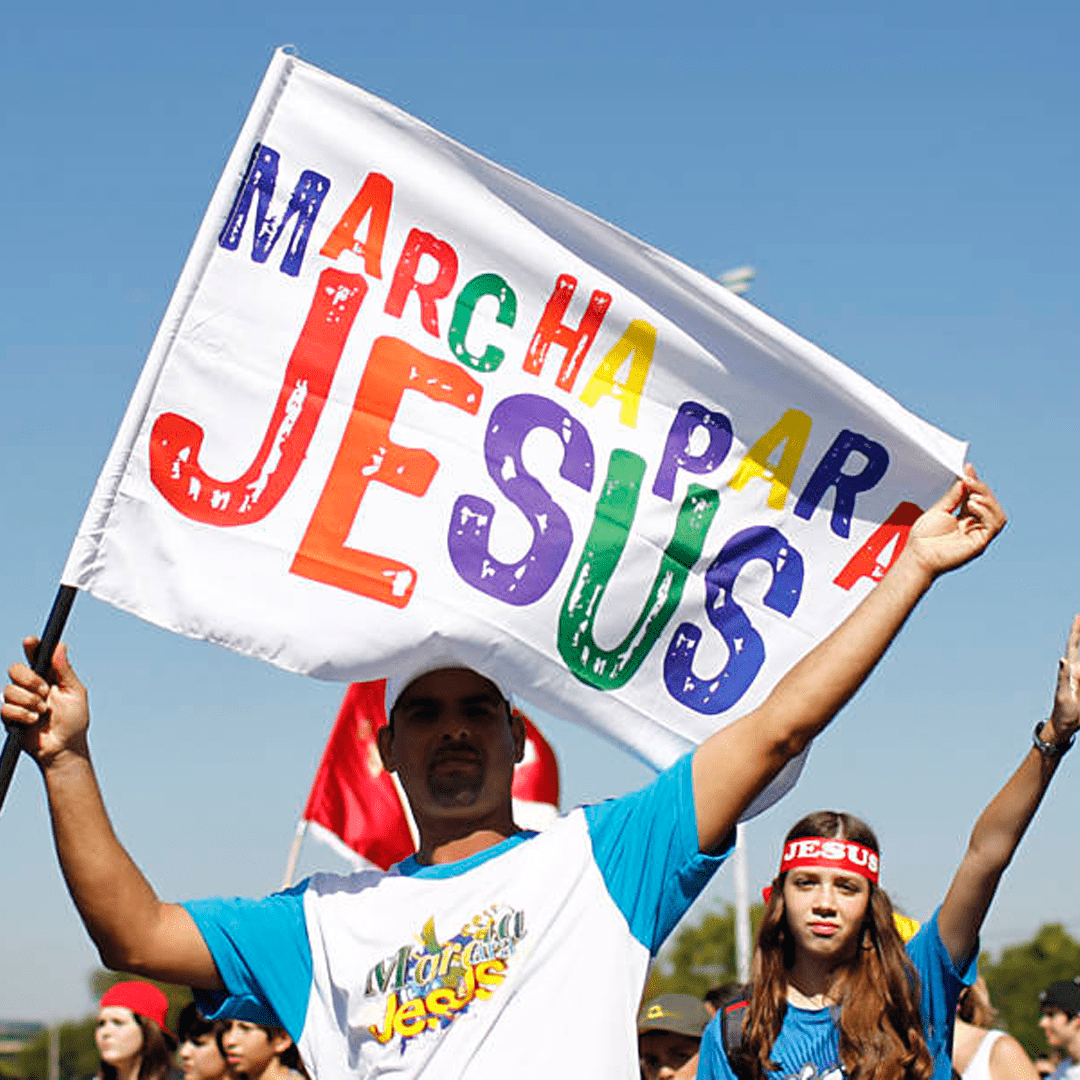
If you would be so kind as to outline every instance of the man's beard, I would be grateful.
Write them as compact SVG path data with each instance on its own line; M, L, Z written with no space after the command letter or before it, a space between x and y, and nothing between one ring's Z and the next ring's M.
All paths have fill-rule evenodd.
M470 807L476 803L482 793L485 776L485 769L482 755L477 755L476 763L472 765L463 765L459 768L440 767L440 757L436 757L428 772L428 788L435 801L446 807Z

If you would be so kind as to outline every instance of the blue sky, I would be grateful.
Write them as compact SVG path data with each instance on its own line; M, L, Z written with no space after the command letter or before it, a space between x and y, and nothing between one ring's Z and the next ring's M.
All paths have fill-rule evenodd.
M752 11L709 5L546 4L537 17L491 5L416 3L385 15L336 0L304 10L272 0L229 7L197 3L163 13L141 5L49 6L47 30L39 11L25 7L5 21L2 120L4 381L1 628L10 652L44 619L72 536L213 187L274 47L291 41L301 56L399 105L461 141L710 274L747 262L759 271L750 299L948 431L972 442L972 457L1010 512L1011 525L986 558L936 587L864 691L814 749L800 787L750 828L751 881L767 880L785 827L805 810L836 805L869 818L882 838L884 883L909 912L925 918L941 898L975 816L1019 759L1049 704L1055 662L1072 612L1079 607L1076 360L1080 70L1075 59L1079 9L1066 3L916 5L890 16L853 4L757 5ZM85 597L78 599L68 634L77 667L92 689L94 756L118 832L166 898L272 890L341 691L153 628ZM0 889L0 971L0 1017L52 1020L89 1010L86 975L96 962L56 870L39 780L24 761L0 819L4 888ZM1080 936L1080 868L1075 857L1080 763L1069 758L1001 889L983 936L993 950L1058 920ZM644 767L567 723L552 720L547 728L561 757L566 805L619 792L648 778ZM722 871L703 905L731 897L731 874ZM303 867L336 863L309 844Z

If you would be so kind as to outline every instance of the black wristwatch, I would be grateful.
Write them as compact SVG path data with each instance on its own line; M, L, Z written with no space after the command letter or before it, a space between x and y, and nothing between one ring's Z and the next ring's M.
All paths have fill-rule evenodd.
M1046 721L1040 721L1035 726L1033 734L1033 744L1036 750L1044 757L1050 759L1060 758L1074 745L1076 733L1074 731L1067 742L1063 745L1053 742L1044 741L1040 736L1039 732Z

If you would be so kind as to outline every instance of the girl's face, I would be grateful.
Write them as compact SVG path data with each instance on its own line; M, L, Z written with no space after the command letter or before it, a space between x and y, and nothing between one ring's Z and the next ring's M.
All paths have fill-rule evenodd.
M226 1074L227 1069L226 1062L219 1049L214 1033L208 1032L195 1036L190 1036L180 1044L178 1054L184 1080L221 1080Z
M229 1068L237 1074L257 1080L286 1048L292 1043L286 1034L273 1039L265 1028L257 1024L231 1020L222 1035L222 1042Z
M791 870L786 877L783 890L787 923L794 939L797 954L838 962L850 960L857 951L869 901L870 884L864 877L842 871L816 867Z
M118 1067L128 1064L140 1055L143 1045L143 1034L132 1010L119 1006L108 1006L99 1010L95 1034L95 1042L101 1060L110 1066Z

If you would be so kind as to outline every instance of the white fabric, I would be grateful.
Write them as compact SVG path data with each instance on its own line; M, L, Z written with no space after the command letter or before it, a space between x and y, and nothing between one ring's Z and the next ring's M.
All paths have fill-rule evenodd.
M993 1046L1004 1033L996 1030L988 1030L984 1036L967 1066L962 1074L962 1080L991 1080L990 1067L990 1055Z
M432 656L424 652L416 656L413 663L404 667L386 679L385 692L385 708L388 719L398 697L411 683L428 673L447 668L457 668L470 666L459 656L449 651L440 655ZM496 683L497 688L509 702L512 694Z
M760 703L779 677L848 614L889 564L896 542L873 554L866 575L840 586L836 579L882 522L904 501L927 507L962 469L966 445L930 426L832 357L699 273L450 140L384 102L281 52L275 57L212 201L66 563L62 580L158 624L317 677L347 681L398 676L449 652L542 711L579 717L656 767L664 767L722 725ZM377 242L372 207L353 222L350 207L379 178L392 189L384 242ZM885 471L844 510L831 475L863 475L874 459ZM589 309L599 313L593 335L572 341ZM774 782L773 795L789 786L801 766L796 761ZM493 348L503 356L484 369L478 357Z
M300 1046L302 1057L313 1065L319 1080L354 1080L358 1075L409 1076L433 1075L481 1080L514 1077L550 1080L551 1056L531 1049L539 1039L560 1045L560 1057L582 1075L632 1078L637 1072L634 1018L649 959L649 951L632 937L592 858L583 816L579 813L556 823L545 833L461 877L428 881L388 876L369 891L337 891L337 885L316 879L304 900L314 963L312 1001ZM511 929L520 916L523 938L495 939L509 960L505 977L491 976L489 1000L475 1000L441 1032L427 1029L380 1044L368 1028L386 1029L389 997L384 993L365 994L373 957L391 957L403 946L414 946L429 925L440 944L462 933L477 940L508 918ZM580 982L583 955L594 957L595 977L606 985L596 992ZM352 1037L346 1040L336 1018L347 1015Z

